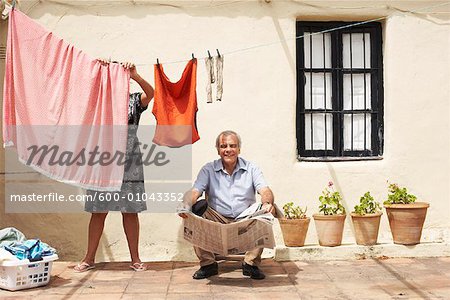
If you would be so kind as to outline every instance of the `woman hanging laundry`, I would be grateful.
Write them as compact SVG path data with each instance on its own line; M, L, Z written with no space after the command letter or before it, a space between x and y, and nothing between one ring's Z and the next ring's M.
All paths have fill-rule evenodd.
M88 246L86 254L81 263L74 267L75 272L84 272L94 268L95 256L103 230L106 217L109 211L120 211L122 214L124 231L126 236L131 257L131 263L130 268L136 271L146 271L146 265L140 261L138 246L139 240L139 224L138 213L147 209L145 201L129 201L127 194L142 194L145 192L144 183L144 175L138 139L136 135L141 113L146 110L149 103L154 95L154 90L152 86L139 75L134 64L126 62L120 64L126 69L130 70L130 78L137 82L144 92L130 94L129 98L128 113L128 134L126 152L126 162L131 161L131 164L126 163L124 175L120 192L101 192L88 190L87 194L92 196L92 201L86 201L84 210L92 213L89 225L88 236ZM107 197L107 193L119 193L119 197ZM106 66L111 62L101 59L100 63ZM105 201L105 199L118 199L118 201Z

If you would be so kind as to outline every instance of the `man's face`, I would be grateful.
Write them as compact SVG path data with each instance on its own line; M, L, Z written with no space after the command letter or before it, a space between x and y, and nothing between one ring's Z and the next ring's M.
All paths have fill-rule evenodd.
M218 153L220 156L223 162L227 164L235 164L240 153L240 149L238 145L238 140L236 136L235 135L231 135L225 136L222 135L219 139L219 146Z

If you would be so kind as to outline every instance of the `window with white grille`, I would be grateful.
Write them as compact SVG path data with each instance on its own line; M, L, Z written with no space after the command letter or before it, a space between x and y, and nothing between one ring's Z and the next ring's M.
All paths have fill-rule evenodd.
M297 24L297 36L304 36L297 39L297 145L299 158L372 157L381 156L383 151L383 75L381 24L376 22L359 25L343 22L299 22Z

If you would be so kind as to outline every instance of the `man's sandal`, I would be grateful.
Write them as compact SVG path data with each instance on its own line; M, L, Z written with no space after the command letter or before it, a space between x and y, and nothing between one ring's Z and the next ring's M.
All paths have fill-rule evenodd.
M138 263L138 262L136 263L132 263L134 264L130 265L130 268L137 272L147 271L145 270L147 270L147 266L143 263L142 262Z
M80 273L85 272L87 271L95 268L95 266L93 263L92 265L85 262L81 262L73 268L74 272Z

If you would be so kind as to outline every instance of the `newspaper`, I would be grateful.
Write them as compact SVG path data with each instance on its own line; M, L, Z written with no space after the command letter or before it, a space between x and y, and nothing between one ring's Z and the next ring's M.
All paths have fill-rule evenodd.
M185 218L183 223L184 231L184 239L196 246L219 255L225 256L239 254L257 248L274 248L275 244L272 226L274 219L273 215L261 209L261 204L255 203L237 217L235 222L227 224L223 224L205 219L194 214L189 210L185 208L179 208L177 212L186 214L188 218Z

